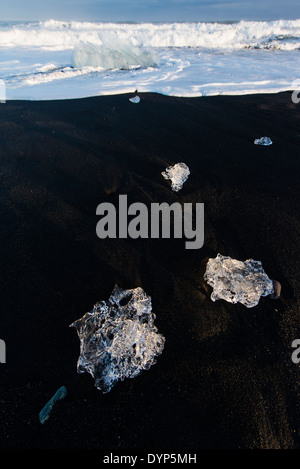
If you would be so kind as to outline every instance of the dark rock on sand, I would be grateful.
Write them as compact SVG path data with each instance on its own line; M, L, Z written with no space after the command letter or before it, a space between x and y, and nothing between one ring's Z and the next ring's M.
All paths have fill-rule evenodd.
M269 297L273 299L278 299L280 297L281 291L281 285L278 281L274 280L273 281L273 285L274 291Z

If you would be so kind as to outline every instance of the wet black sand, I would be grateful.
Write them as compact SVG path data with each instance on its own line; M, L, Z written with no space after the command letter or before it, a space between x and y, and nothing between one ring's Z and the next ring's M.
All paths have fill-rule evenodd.
M0 205L1 295L0 338L6 341L7 362L0 365L0 448L46 448L115 450L182 451L222 448L300 448L300 366L291 361L292 341L300 337L299 233L300 105L292 104L290 92L274 95L257 95L237 97L174 98L153 94L142 94L140 104L129 103L130 94L65 101L40 102L12 101L0 105ZM115 284L125 288L140 286L151 296L158 329L166 338L165 350L153 367L136 378L119 383L106 396L97 390L90 375L75 372L80 346L76 331L68 325L91 309L96 301L108 298ZM96 235L96 206L107 201L117 204L119 194L128 194L128 202L205 202L205 243L201 250L185 250L184 240L118 239L100 240ZM210 298L211 289L203 282L206 261L219 252L241 260L251 258L261 260L268 275L282 284L281 299L262 298L258 306L251 309L221 301L213 303ZM161 174L165 167L183 160L190 168L191 174L180 193L173 193ZM49 420L42 426L37 418L40 410L62 384L67 387L68 395L53 407ZM269 148L253 145L254 139L267 135L275 142Z

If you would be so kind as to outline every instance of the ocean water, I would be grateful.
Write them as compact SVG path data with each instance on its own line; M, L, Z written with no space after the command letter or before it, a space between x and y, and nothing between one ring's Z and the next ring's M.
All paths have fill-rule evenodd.
M142 92L156 92L168 95L189 97L225 94L244 94L295 90L296 83L300 88L300 19L265 22L252 22L248 21L220 23L123 23L66 22L50 20L45 22L0 22L0 98L13 99L25 99L38 100L78 98L97 95Z

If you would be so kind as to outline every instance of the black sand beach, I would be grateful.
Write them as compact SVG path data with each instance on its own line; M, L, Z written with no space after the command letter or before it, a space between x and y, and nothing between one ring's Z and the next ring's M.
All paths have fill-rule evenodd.
M210 449L264 448L271 449L300 448L300 365L292 362L292 342L300 337L300 259L299 255L300 211L299 183L300 165L300 106L292 103L291 92L275 94L226 97L177 98L153 94L141 94L140 104L131 103L127 94L66 101L11 101L0 105L0 206L1 292L0 337L6 342L7 362L0 365L0 449L73 449L173 451L182 452ZM68 326L92 308L97 301L108 299L115 284L125 289L140 286L151 296L158 331L166 337L165 349L156 364L136 378L120 382L106 395L97 390L90 374L77 374L76 365L79 353L79 342L75 329ZM186 251L183 239L99 239L96 235L96 207L103 201L117 205L119 194L127 194L129 202L203 202L205 206L205 239L203 249ZM283 292L277 301L265 296L254 309L210 299L211 289L203 280L206 262L218 253L242 260L250 258L261 261L267 274L281 283ZM165 168L182 160L189 166L191 173L181 192L175 193L161 175ZM43 425L39 421L39 411L62 385L67 387L68 395L54 406L49 418ZM270 147L256 146L253 139L268 135L274 142Z

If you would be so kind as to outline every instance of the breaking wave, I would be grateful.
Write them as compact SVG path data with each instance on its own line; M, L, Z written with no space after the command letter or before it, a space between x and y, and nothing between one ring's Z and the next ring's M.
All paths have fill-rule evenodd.
M155 92L176 96L205 96L223 94L243 94L295 90L295 80L299 80L300 60L300 19L267 22L259 21L242 21L234 23L110 23L47 21L43 22L0 22L0 79L5 85L7 99L64 99L109 94L131 93L135 90L142 92Z
M0 47L37 47L58 50L72 49L82 42L98 45L103 45L103 38L110 35L113 39L117 38L121 41L130 39L134 45L154 48L169 47L194 47L208 49L235 49L252 48L290 50L300 49L300 19L296 20L258 21L243 21L228 24L218 23L162 23L158 24L146 23L133 24L77 22L67 22L51 20L45 22L4 25L0 25ZM106 48L116 50L106 43Z

